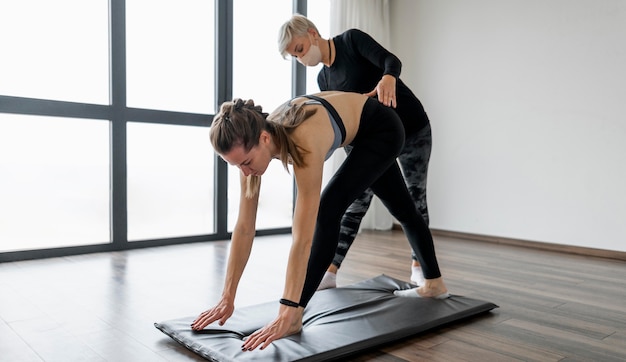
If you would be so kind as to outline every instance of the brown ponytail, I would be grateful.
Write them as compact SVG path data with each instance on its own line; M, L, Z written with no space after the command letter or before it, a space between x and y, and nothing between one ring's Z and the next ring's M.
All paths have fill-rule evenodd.
M260 134L264 130L270 133L279 151L279 158L287 170L290 162L299 167L305 167L304 155L307 151L298 146L290 137L293 132L302 122L315 113L316 110L305 110L303 104L293 105L284 105L268 119L268 114L263 112L261 106L256 106L253 100L245 101L237 98L232 101L225 102L221 105L219 113L214 117L210 131L210 139L213 147L217 153L222 154L228 153L233 147L242 146L246 152L259 144ZM258 192L260 185L260 176L249 175L247 182L246 197L251 198Z

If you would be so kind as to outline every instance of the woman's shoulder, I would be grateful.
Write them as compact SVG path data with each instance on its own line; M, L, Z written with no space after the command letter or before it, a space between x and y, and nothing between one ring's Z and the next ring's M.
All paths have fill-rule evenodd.
M355 42L362 41L366 39L371 39L371 36L365 32L357 28L352 28L345 31L337 37L344 41L349 43L351 42Z
M353 28L349 29L340 34L341 37L346 37L361 36L366 35L367 37L367 33L357 28Z

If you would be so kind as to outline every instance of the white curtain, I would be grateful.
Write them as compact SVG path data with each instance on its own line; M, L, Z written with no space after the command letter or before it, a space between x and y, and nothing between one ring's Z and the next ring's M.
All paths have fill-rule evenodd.
M389 0L332 0L330 8L331 13L330 24L330 31L333 36L352 28L357 28L369 34L385 48L389 48L390 44L390 37Z
M389 49L390 37L389 0L332 0L330 8L331 12L330 25L331 37L351 28L357 28L367 33L384 47ZM379 199L375 196L371 205L361 224L361 228L381 230L389 230L393 225L393 218ZM332 159L326 165L334 171L339 167L345 158L345 154L341 152L336 152Z

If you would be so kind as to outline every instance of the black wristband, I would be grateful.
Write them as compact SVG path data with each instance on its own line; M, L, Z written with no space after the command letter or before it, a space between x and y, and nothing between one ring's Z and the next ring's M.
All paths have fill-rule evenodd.
M297 308L300 306L299 303L297 303L293 301L286 299L285 300L284 298L279 300L279 303L287 306Z

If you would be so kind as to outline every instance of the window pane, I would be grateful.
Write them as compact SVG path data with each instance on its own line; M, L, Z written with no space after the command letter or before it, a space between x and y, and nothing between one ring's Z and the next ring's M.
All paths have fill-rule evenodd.
M135 123L130 122L127 129L128 237L130 241L209 234L214 233L213 200L214 187L213 174L214 155L209 140L209 127L201 127Z
M292 0L268 0L264 1L252 0L235 0L233 4L234 19L233 32L233 98L253 99L255 103L263 106L264 111L269 112L290 98L291 94L291 65L289 61L284 60L278 51L277 41L279 26L291 16Z
M292 175L286 172L281 162L276 160L271 163L263 176L256 223L257 229L268 229L289 227L292 225L293 207L293 180ZM239 169L234 166L228 166L228 230L232 232L237 219L240 196Z
M307 18L315 24L322 38L328 39L333 37L338 34L330 34L330 0L316 0L307 2ZM321 63L314 67L307 67L306 76L306 91L308 94L315 93L320 91L317 81L318 74L323 67Z
M0 94L5 95L101 104L109 104L108 19L108 0L55 0L0 1L0 45L2 52L0 59Z
M248 0L235 0L233 4L234 17L233 36L233 98L253 99L257 105L261 105L264 111L269 113L281 104L290 99L291 93L291 65L289 61L284 60L278 51L277 41L279 26L292 15L292 0L272 0L268 1ZM268 229L292 226L293 186L292 177L285 171L280 162L275 161L271 163L263 178L257 220L257 229ZM235 167L229 167L228 208L228 230L233 229L238 211L240 186L239 185L239 170Z
M110 242L109 219L109 122L101 121L0 114L0 251L11 251L95 244Z
M214 0L181 0L175 1L153 0L126 0L127 64L127 105L131 107L199 113L214 113L215 108L214 85Z

